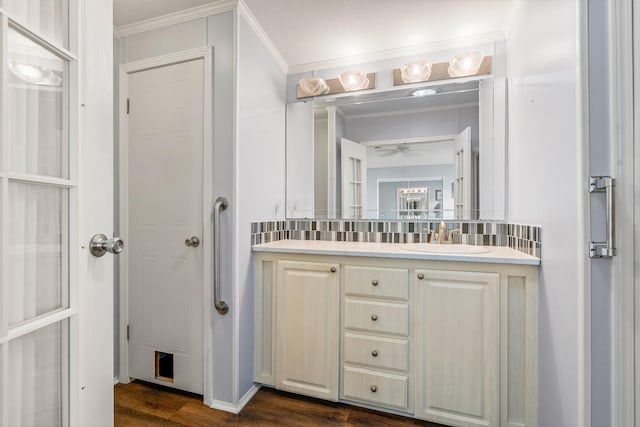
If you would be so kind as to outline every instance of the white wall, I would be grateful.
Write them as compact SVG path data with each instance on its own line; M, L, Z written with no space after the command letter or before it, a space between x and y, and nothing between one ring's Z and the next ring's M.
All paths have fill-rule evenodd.
M377 115L353 117L345 119L345 137L357 142L392 139L422 137L427 136L454 135L471 126L472 136L472 142L477 148L479 135L479 124L478 105L453 108L434 109L426 111L418 111L400 114Z
M312 216L314 211L314 187L315 183L314 176L315 149L314 144L314 118L313 103L300 103L286 104L286 155L285 159L287 164L286 201L286 217L291 218L297 218L303 216ZM327 129L325 125L325 134Z
M585 255L581 240L583 232L580 226L581 193L585 191L584 177L578 176L582 166L577 120L580 112L577 100L579 89L577 74L579 69L578 54L578 2L574 0L557 0L551 1L525 0L507 42L507 72L509 83L508 121L509 125L508 176L508 209L510 222L542 225L543 229L542 265L540 271L539 318L539 426L578 426L579 349L578 298L583 274L581 266Z
M259 219L284 219L285 187L285 100L286 76L243 17L239 15L237 55L237 107L238 111L235 165L237 211L236 246L235 253L236 261L236 305L230 309L239 317L238 344L239 397L243 396L253 384L253 349L254 325L253 270L251 248L250 223Z

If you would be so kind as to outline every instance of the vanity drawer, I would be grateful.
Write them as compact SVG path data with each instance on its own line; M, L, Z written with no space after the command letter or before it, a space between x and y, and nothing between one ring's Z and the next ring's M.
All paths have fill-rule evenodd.
M345 366L344 370L343 381L343 397L347 399L352 399L403 410L408 410L408 377L403 375L396 375Z
M344 362L354 364L365 365L377 368L391 369L408 372L409 361L408 352L408 340L403 340L379 337L371 337L346 333L344 337Z
M345 299L345 308L344 327L350 329L356 329L366 331L399 335L408 336L408 328L409 313L408 304L375 302Z
M407 301L409 293L409 287L408 283L409 275L408 269L367 267L355 266L344 266L344 287L346 295L353 295L402 299Z

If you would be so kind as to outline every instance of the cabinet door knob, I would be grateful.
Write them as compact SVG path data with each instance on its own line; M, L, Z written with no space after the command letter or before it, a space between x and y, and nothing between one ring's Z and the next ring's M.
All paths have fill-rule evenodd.
M371 315L371 320L373 321L377 321L378 317L376 314L372 314L374 315Z
M378 352L375 350L374 349L371 353L372 357L376 357L378 356Z
M378 282L379 284L378 280L374 280L376 279L372 280L372 282L371 282L373 286L378 286Z
M424 274L422 273L418 273L417 277L421 280L424 279Z
M371 385L370 388L371 392L373 392L373 393L377 392L377 386L375 385Z
M336 271L336 267L331 267L330 271L333 273L337 272Z

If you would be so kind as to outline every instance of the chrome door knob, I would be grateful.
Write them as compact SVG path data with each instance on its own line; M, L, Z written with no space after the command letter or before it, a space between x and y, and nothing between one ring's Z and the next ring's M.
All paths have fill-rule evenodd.
M193 236L191 237L186 239L185 242L185 246L190 247L197 247L200 245L200 241L198 237L197 236Z
M109 239L103 234L95 234L92 238L90 242L90 252L93 256L97 257L101 257L108 252L117 255L123 251L124 247L124 243L122 239L118 237L116 237Z

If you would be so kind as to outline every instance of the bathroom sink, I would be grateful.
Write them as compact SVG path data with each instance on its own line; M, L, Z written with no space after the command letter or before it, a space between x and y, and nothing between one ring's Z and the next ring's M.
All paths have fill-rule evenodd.
M419 252L435 254L475 254L488 253L491 249L490 247L459 244L441 244L419 243L412 244L405 244L398 246L403 250L414 252Z

